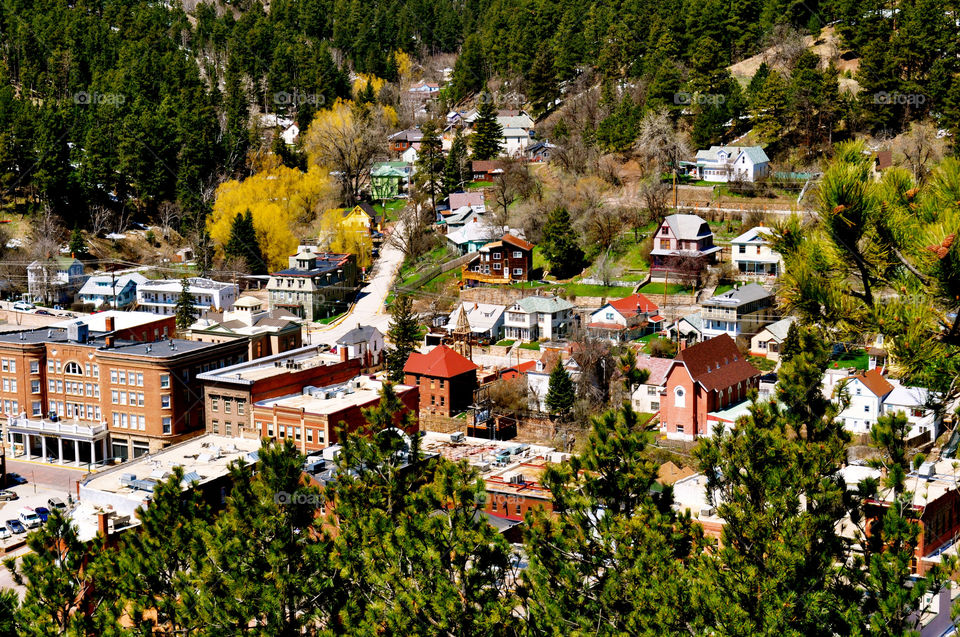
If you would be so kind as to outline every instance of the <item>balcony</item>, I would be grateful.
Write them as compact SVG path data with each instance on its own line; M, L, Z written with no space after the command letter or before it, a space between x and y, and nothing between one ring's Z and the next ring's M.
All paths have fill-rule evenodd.
M85 421L52 421L45 419L29 419L21 415L20 417L10 417L8 431L13 433L40 434L59 436L63 435L85 439L94 440L106 435L108 428L105 422L96 423ZM89 424L81 424L85 422Z
M508 270L504 270L504 274L498 275L481 273L470 270L464 265L461 270L462 281L467 282L469 280L492 284L509 284L518 281L522 281L526 279L515 279L510 275Z

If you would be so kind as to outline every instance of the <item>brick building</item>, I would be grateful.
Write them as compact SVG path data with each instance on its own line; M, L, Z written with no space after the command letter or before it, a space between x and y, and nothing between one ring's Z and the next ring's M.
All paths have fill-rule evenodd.
M506 284L518 281L531 281L533 244L507 233L501 239L487 243L480 248L473 259L462 267L462 280L481 283Z
M90 333L102 333L101 336L111 335L117 340L127 340L145 342L154 342L160 340L165 340L176 334L176 321L173 315L159 315L152 312L110 310L84 316L82 320L87 326ZM71 319L55 323L50 327L66 328L76 319Z
M5 431L6 441L17 454L80 464L101 462L112 457L125 459L153 452L196 435L203 423L202 391L196 380L198 374L244 360L246 353L244 343L205 344L182 340L171 340L149 343L120 339L109 333L91 332L85 322L76 319L69 326L0 334L0 403L8 422Z
M746 401L748 389L758 388L760 372L749 363L739 351L735 342L729 335L725 334L685 349L675 358L666 374L666 390L660 405L662 429L668 438L690 440L710 433L711 413Z
M306 386L300 392L257 402L253 407L254 424L261 437L277 439L291 438L302 453L321 450L337 442L337 428L343 424L350 432L367 424L362 410L375 406L379 403L383 383L372 376L359 376L344 383L323 387ZM397 425L407 412L418 413L419 393L416 387L405 385L395 385L394 390L406 408L395 415ZM408 434L416 433L420 428L415 418L413 425L405 430Z
M197 379L202 385L204 397L205 430L208 434L260 438L261 432L254 425L252 407L256 402L300 392L306 386L326 386L344 382L353 378L361 371L362 360L358 358L343 361L338 354L326 350L321 346L311 345L200 374Z
M477 372L478 366L465 357L446 346L440 345L427 354L416 352L411 353L404 368L405 384L418 387L420 391L420 411L449 417L466 409L473 402L473 393L477 386Z
M250 360L295 349L302 346L302 332L299 318L283 309L265 310L262 301L252 296L244 296L237 300L232 310L221 312L209 309L191 325L185 336L190 340L213 343L234 340L245 340L248 344L248 359Z

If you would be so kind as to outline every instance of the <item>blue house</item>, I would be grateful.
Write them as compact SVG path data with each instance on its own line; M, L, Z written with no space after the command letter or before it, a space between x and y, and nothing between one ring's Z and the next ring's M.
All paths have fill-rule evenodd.
M120 275L99 275L91 276L80 289L77 294L77 302L96 307L107 304L116 310L131 306L136 300L137 286L149 280L144 276L138 273L129 273Z

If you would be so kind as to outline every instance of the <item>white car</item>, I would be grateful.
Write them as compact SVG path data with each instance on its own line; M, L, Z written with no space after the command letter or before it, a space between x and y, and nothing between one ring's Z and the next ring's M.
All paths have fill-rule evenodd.
M13 310L17 311L26 312L30 312L34 310L35 306L30 303L21 301L13 303Z
M4 526L0 526L0 540L4 540L8 539L12 537L11 531Z

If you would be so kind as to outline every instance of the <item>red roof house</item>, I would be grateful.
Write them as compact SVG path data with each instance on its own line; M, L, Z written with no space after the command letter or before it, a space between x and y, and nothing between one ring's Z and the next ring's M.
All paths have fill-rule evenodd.
M477 386L477 366L468 359L445 345L440 345L426 354L415 352L411 353L404 367L405 380L404 384L420 387L420 412L424 413L451 416L467 408L473 402L473 392Z
M758 386L761 373L741 355L734 339L725 334L682 350L667 372L666 391L661 404L661 428L668 438L690 440L709 434L708 415L719 410L727 410L746 400L748 390ZM724 417L715 420L724 422Z
M657 330L664 319L659 313L659 307L642 294L636 293L627 297L611 301L591 314L590 321L587 325L588 333L596 337L608 339L615 342L622 342L632 340Z

